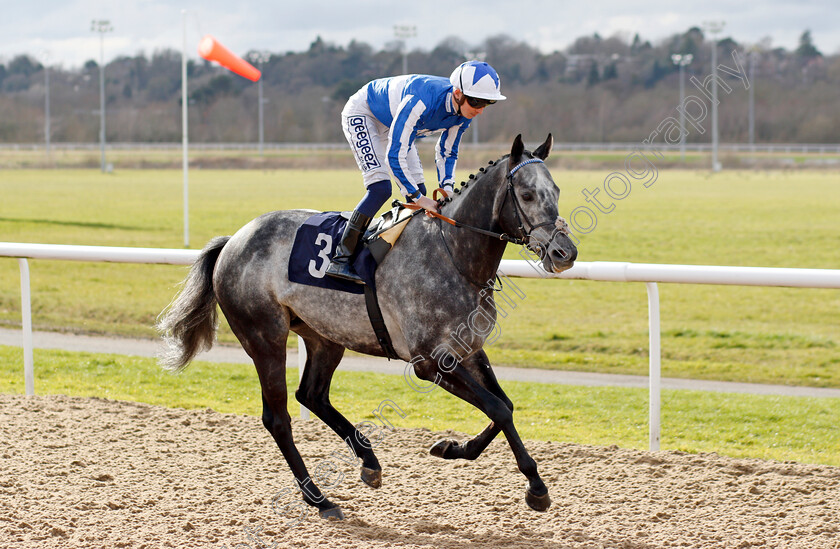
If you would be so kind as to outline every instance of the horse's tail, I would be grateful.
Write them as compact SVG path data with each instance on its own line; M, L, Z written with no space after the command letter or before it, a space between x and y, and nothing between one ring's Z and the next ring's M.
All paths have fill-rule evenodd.
M213 273L216 262L222 249L230 239L230 235L215 238L208 243L192 266L180 292L158 318L156 326L164 341L165 348L158 358L158 362L163 368L174 371L179 371L185 368L198 352L211 349L214 342L218 323L217 302L212 283Z

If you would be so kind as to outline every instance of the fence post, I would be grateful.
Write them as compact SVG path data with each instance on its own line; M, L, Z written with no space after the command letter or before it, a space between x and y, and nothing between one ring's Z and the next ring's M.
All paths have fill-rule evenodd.
M646 282L648 296L649 316L649 401L649 451L656 451L660 450L661 394L661 361L660 338L660 313L658 287L656 283Z
M299 379L299 383L302 378L307 358L307 353L305 343L302 337L298 335L297 337L298 347L298 359ZM302 404L300 404L300 417L306 420L310 419L310 411Z
M24 362L25 393L28 397L34 395L34 363L32 330L31 309L31 297L29 268L27 259L23 258L18 258L19 263L21 280L21 304Z

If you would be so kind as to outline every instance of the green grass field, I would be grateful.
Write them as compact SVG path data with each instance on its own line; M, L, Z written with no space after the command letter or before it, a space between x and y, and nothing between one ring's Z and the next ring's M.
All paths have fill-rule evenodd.
M836 174L828 172L724 172L662 171L652 187L635 186L610 214L599 215L597 229L581 237L579 260L828 268L840 266L840 233L837 220L840 198ZM661 285L663 376L840 387L840 294L835 290ZM124 170L106 176L92 170L6 171L0 180L0 241L180 248L183 243L180 171ZM642 374L647 372L647 308L644 284L516 279L526 296L500 323L502 337L487 350L495 363L547 368ZM836 427L840 405L837 400L663 391L663 448L840 465L840 441ZM171 299L187 268L31 260L34 324L37 329L154 337L153 320ZM36 391L143 401L169 406L210 407L220 411L259 414L258 383L252 367L197 363L178 378L162 372L148 359L36 350ZM194 170L190 174L191 247L199 248L213 236L230 233L266 210L292 208L349 209L362 193L358 174L349 170L293 171ZM517 406L517 423L525 437L645 448L647 444L647 391L612 388L585 388L505 382L504 386ZM407 389L401 377L338 372L332 401L354 421L363 420L385 397L395 400L408 414L396 425L476 432L487 422L477 411L440 391L424 397ZM585 204L580 189L599 187L609 172L552 170L561 191L560 215ZM20 321L18 262L0 258L0 324L14 328ZM21 349L0 346L0 391L23 392ZM223 324L219 339L234 340ZM510 248L506 257L518 258L518 249Z
M666 390L662 394L661 449L691 452L712 452L732 456L840 465L840 432L836 427L840 409L840 399L748 395ZM169 407L210 408L223 412L260 416L259 382L252 366L197 362L177 376L161 370L152 359L112 355L36 350L36 394L64 394L146 402ZM582 387L502 381L502 386L515 404L515 422L523 438L648 449L648 396L646 390L608 387ZM390 410L386 416L396 428L416 427L476 434L487 425L487 419L479 411L440 389L421 395L410 388L401 376L338 371L332 385L331 402L352 421L381 421L372 414L388 398L404 412L405 418ZM0 387L7 392L23 393L22 351L18 348L0 346ZM298 371L288 369L288 387L296 387ZM289 406L290 415L299 415L299 405L292 399Z
M595 231L581 237L579 260L828 268L840 267L840 233L837 222L840 200L836 174L829 172L723 172L662 171L652 187L635 186L610 214L600 214ZM825 290L679 285L661 285L663 372L664 376L840 387L839 291ZM7 171L0 180L0 241L179 248L183 243L180 171L128 170L106 175L91 170ZM493 361L502 364L621 373L645 374L647 367L647 311L644 284L518 279L516 283L528 296L499 325L503 336L487 349ZM153 320L171 299L186 271L184 267L41 261L31 261L35 328L154 337ZM349 209L362 193L359 175L351 170L314 171L192 170L190 174L191 247L199 248L214 235L231 234L248 221L267 210L292 208ZM580 189L600 187L608 172L552 171L561 190L560 213L565 216L584 201ZM0 324L20 325L18 265L14 260L0 260ZM510 247L506 257L518 258L518 248ZM233 341L224 326L219 338Z

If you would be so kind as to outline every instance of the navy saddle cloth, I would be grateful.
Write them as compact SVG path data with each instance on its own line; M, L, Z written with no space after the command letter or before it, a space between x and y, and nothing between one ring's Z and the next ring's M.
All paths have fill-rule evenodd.
M364 293L364 285L327 276L326 269L335 250L341 239L347 220L340 212L324 212L315 214L306 220L297 231L288 266L289 280L297 283L358 294ZM376 260L360 240L355 253L351 260L351 264L367 285L375 290L375 280Z

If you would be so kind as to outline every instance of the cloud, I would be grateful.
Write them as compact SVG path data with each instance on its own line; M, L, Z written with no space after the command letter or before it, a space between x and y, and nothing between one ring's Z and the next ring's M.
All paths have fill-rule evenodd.
M816 46L825 53L840 52L840 4L833 0L816 0L796 3L778 0L742 0L736 3L720 0L708 0L694 4L666 4L645 0L630 3L611 0L570 3L553 0L531 0L521 8L505 0L485 0L479 4L436 0L407 4L383 0L300 2L280 2L265 0L183 0L179 5L163 0L42 0L7 4L0 22L0 53L6 60L19 53L39 54L44 49L50 50L55 63L71 67L99 57L99 39L90 30L91 19L110 19L115 29L105 37L105 59L168 48L180 51L183 46L182 8L187 9L187 54L195 59L198 40L209 32L235 52L242 54L256 48L274 52L305 51L317 36L343 46L356 39L379 49L394 38L393 25L408 24L417 26L417 37L409 40L409 47L429 50L448 36L456 36L473 46L491 36L505 34L547 52L566 49L577 37L598 33L602 36L639 34L644 40L658 41L714 18L728 22L724 34L744 43L754 43L769 35L774 45L794 49L803 30L810 29Z

